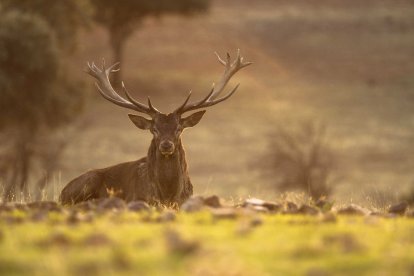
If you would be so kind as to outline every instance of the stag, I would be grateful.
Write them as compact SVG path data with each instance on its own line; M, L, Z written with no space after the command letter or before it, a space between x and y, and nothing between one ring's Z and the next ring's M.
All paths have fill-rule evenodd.
M102 68L98 68L94 63L88 65L86 72L97 80L96 85L99 92L105 99L119 106L148 115L150 119L132 114L128 114L131 121L140 129L150 131L153 136L147 156L135 161L118 164L107 168L91 170L70 181L61 192L60 198L61 204L73 204L87 200L108 197L114 194L127 201L143 200L151 204L180 205L192 195L193 187L189 176L185 153L181 139L181 135L184 129L195 126L203 117L205 110L195 112L187 117L182 116L187 112L194 111L215 105L228 99L235 93L239 85L235 86L230 92L220 97L231 77L239 70L251 64L250 62L244 62L238 50L236 59L232 61L228 53L225 61L216 53L218 60L225 68L222 76L217 85L213 85L211 91L201 100L190 102L191 90L182 105L177 108L174 112L166 114L161 112L153 106L149 97L147 105L137 101L130 94L122 82L122 87L125 97L120 96L111 85L109 78L110 73L118 71L117 67L119 63L114 64L106 69L104 60L102 64Z

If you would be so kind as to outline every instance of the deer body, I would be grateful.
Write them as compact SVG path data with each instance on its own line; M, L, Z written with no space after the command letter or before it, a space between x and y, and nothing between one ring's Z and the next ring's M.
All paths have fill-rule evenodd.
M147 106L137 101L130 96L127 90L123 87L127 99L123 98L113 89L109 79L109 74L114 71L115 64L108 68L103 64L101 69L94 65L88 64L89 68L87 72L97 80L97 87L103 97L114 104L149 115L151 119L132 114L128 114L132 122L140 129L149 130L153 135L147 157L134 161L123 163L102 169L92 170L76 178L67 184L61 193L60 200L62 204L72 204L91 199L108 197L113 194L127 201L143 200L151 204L180 205L193 194L193 187L189 177L185 153L181 139L181 135L184 129L195 126L203 117L205 110L196 112L187 117L182 117L183 113L211 106L228 99L236 90L238 85L228 94L220 98L218 97L232 76L240 69L251 63L244 62L238 51L237 59L231 64L229 54L226 62L219 57L219 61L225 66L224 74L217 87L213 88L205 98L189 104L190 93L183 104L173 112L168 114L162 113L153 107L149 97Z
M72 204L91 199L108 197L109 195L114 194L126 201L143 200L151 204L158 203L167 205L173 203L181 204L193 194L193 188L188 173L184 150L181 144L177 149L177 152L171 156L165 157L158 153L155 141L152 141L148 152L148 156L135 161L123 163L101 169L93 170L85 173L71 181L62 191L60 199L63 204Z

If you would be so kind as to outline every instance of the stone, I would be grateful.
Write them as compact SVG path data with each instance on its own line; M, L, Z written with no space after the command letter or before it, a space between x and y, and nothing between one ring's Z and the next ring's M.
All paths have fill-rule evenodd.
M218 196L214 195L207 197L203 199L204 203L204 205L214 208L218 208L222 206L220 202L220 198Z
M343 215L369 215L370 213L371 212L367 209L360 206L354 204L350 204L350 205L340 208L337 212L338 214Z
M309 205L304 204L300 206L297 211L298 214L315 215L317 215L319 212L320 211L316 208Z
M157 217L156 221L159 222L170 222L175 221L176 217L175 213L171 211L164 211Z
M253 206L257 206L265 208L269 211L272 212L277 212L282 209L282 206L283 205L272 202L270 202L255 198L249 198L251 199L246 199L244 203L241 205L244 207ZM252 208L254 209L256 208Z
M139 201L133 201L128 203L127 206L128 210L131 211L135 212L148 211L150 210L150 206L144 201L143 201L137 200Z
M392 205L388 208L388 213L402 215L404 215L408 207L408 203L406 202L400 202L400 203Z
M122 210L126 209L126 204L122 199L115 197L108 197L110 198L106 198L97 205L98 209L105 210Z
M181 205L180 210L186 212L197 212L203 209L204 205L204 201L202 197L198 196L196 196L190 198Z

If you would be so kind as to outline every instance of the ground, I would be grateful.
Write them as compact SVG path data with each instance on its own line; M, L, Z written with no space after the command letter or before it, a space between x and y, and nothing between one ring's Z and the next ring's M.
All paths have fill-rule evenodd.
M293 206L271 211L251 206L213 208L205 206L199 211L187 207L183 211L148 209L133 212L118 202L116 204L97 207L82 205L75 207L61 207L53 203L47 212L42 206L8 205L14 208L3 207L0 216L0 274L7 275L206 275L412 275L414 271L414 219L408 215L404 216L382 213L362 215L359 211L351 215L349 210L340 214L340 209L330 211L326 208L308 210L307 214L285 211Z

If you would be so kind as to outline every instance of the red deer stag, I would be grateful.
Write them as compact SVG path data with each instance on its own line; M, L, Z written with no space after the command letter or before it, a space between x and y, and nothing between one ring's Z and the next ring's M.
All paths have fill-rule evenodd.
M87 73L97 80L96 85L101 95L107 100L117 105L148 115L152 119L147 119L138 115L128 114L132 122L140 129L149 130L153 135L147 156L138 160L119 164L110 167L88 171L68 183L61 193L60 200L62 204L72 204L92 199L108 197L111 191L115 191L119 197L127 201L138 200L143 200L151 204L161 203L167 205L181 204L193 194L193 187L189 177L184 149L181 140L182 131L186 128L195 126L201 119L206 110L196 112L187 117L181 117L184 113L212 106L224 101L232 96L237 89L238 85L225 96L219 97L233 75L242 68L252 64L248 62L244 62L238 50L236 61L231 62L230 54L225 61L216 53L218 60L225 68L223 75L218 85L214 86L206 97L198 101L189 102L191 91L182 105L173 112L168 114L162 113L155 108L148 97L148 105L143 104L132 98L122 83L122 87L126 98L119 95L113 88L109 80L109 73L120 70L115 68L119 63L106 68L103 61L102 68L98 68L94 63L88 64Z

